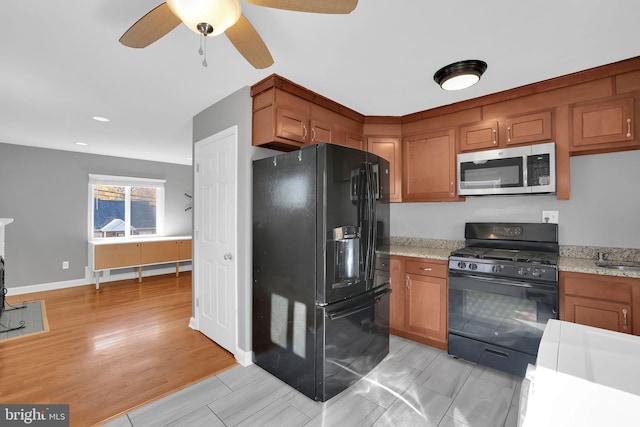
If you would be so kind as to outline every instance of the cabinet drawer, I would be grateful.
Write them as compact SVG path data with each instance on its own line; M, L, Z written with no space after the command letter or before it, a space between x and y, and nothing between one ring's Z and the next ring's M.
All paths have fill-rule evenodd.
M140 264L151 264L175 261L180 259L180 246L179 241L145 242L141 244Z
M622 278L576 273L563 273L560 277L561 294L566 295L570 295L595 299L625 303L631 303L631 285Z
M140 243L123 243L121 244L97 245L95 247L95 264L94 268L97 270L134 266L140 264Z
M430 276L446 278L447 276L447 264L443 261L444 262L430 261L415 261L407 260L405 265L405 269L406 273Z

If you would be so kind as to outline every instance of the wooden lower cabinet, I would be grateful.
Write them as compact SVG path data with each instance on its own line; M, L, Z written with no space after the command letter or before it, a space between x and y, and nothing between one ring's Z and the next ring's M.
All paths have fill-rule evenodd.
M447 349L447 265L445 260L429 260L409 257L391 256L391 286L392 290L390 314L390 330L394 334L442 349Z
M640 287L640 279L569 272L560 272L560 319L567 321L619 332L640 335L640 325L634 325L634 307L639 305L640 301L632 301L633 288Z

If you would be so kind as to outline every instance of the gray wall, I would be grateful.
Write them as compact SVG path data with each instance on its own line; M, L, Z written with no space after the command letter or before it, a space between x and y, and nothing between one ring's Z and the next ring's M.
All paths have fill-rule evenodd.
M630 248L640 248L640 150L615 153L571 157L571 200L558 200L553 196L494 196L468 197L464 203L413 203L391 204L391 235L398 236L464 240L464 223L474 221L507 221L540 222L543 210L559 210L559 239L561 245L596 246Z
M192 193L192 167L188 166L22 146L0 143L0 217L14 218L14 222L6 227L6 237L7 287L16 287L84 279L88 258L87 237L88 223L88 174L100 174L165 179L165 234L170 235L192 235L191 212L183 211L189 201L184 192ZM67 270L62 270L62 261L69 261L71 267Z
M267 157L277 152L270 150L258 148L251 145L252 125L252 101L249 87L244 87L196 115L193 120L193 139L194 143L236 125L238 126L238 163L237 167L238 211L237 233L238 253L236 257L238 272L237 280L238 284L238 348L247 352L252 350L251 339L252 258L251 232L252 228L252 160Z

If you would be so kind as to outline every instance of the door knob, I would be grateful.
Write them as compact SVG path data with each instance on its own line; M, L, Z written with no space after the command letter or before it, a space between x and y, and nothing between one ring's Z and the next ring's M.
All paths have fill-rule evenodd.
M228 253L224 254L224 259L226 260L230 260L232 259L232 255L231 253Z

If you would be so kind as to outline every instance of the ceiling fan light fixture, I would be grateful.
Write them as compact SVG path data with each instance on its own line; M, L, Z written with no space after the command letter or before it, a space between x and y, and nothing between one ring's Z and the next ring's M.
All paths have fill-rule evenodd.
M487 68L486 62L479 60L465 60L453 63L443 67L434 74L434 81L445 90L459 90L467 88L478 82Z
M224 33L230 27L236 23L241 14L241 5L239 0L166 0L166 3L174 14L190 29L198 34L203 34L199 28L200 24L208 24L213 30L203 35L214 36Z

